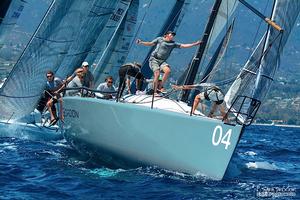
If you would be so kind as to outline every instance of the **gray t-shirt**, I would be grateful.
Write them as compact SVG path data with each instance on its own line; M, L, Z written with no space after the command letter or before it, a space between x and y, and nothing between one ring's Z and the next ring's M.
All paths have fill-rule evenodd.
M45 90L48 90L54 92L52 91L58 90L61 85L63 84L61 79L57 77L54 77L53 81L47 81Z
M180 48L181 44L174 41L165 41L163 37L159 37L155 39L152 42L156 44L156 48L155 49L151 54L151 56L157 59L162 60L167 60L171 53L174 48Z
M67 88L71 88L82 87L83 85L79 78L78 77L77 75L67 86ZM78 96L82 95L80 93L80 89L76 90L67 90L66 92L66 96Z
M94 78L93 74L89 71L86 71L88 72L84 75L83 86L90 88L91 87L90 82L92 82L93 84Z

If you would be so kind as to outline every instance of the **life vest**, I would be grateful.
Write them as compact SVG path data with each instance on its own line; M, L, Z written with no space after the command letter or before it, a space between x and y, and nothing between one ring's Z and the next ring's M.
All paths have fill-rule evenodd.
M215 102L219 105L223 103L224 99L224 95L221 90L221 89L215 86L209 88L204 91L204 96L206 100Z

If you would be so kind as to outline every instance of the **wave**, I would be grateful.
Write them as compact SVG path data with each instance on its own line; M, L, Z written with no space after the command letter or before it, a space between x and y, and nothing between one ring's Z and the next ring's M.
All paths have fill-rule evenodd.
M0 137L11 137L21 139L32 140L37 141L35 140L41 141L39 140L46 141L50 141L61 140L63 137L61 133L61 132L56 129L51 129L33 124L19 123L6 123L0 122Z
M246 163L246 167L250 169L258 169L273 170L281 170L280 168L273 163L269 163L269 162L264 161L262 162L250 162Z

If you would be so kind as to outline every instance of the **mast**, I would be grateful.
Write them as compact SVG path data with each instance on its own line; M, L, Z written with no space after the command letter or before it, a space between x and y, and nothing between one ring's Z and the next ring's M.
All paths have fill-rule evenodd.
M205 30L204 34L202 38L202 43L198 48L196 55L191 62L190 66L188 67L188 71L184 82L183 85L189 85L193 84L196 77L197 71L198 73L199 66L202 60L203 55L206 48L209 37L210 34L213 28L213 25L217 16L222 0L216 0L213 7L212 11L207 24ZM185 90L182 95L180 100L186 102L190 93L190 90Z

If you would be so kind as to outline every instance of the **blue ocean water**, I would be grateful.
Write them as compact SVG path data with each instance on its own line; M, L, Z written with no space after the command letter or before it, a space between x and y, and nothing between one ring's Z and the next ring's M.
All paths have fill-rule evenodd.
M78 152L68 145L58 132L40 132L29 129L12 127L0 127L0 199L134 199L258 199L262 198L275 199L300 199L300 128L267 126L252 126L246 129L223 180L219 181L210 180L204 177L188 175L155 167L147 167L128 170L107 168L86 157L81 156Z

